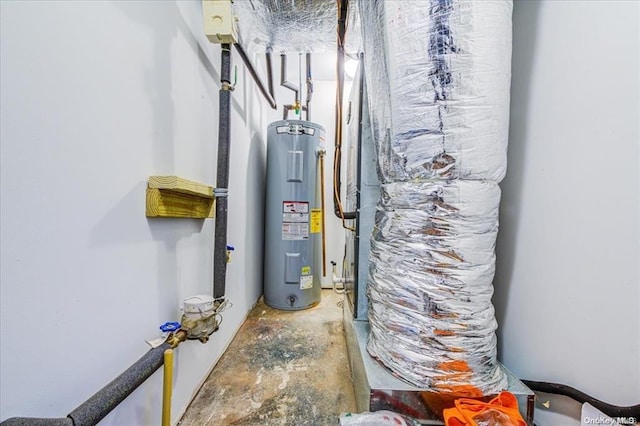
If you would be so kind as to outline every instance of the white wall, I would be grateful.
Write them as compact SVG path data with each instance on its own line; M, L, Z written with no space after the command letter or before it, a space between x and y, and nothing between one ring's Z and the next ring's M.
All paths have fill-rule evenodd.
M495 285L495 300L499 324L499 344L501 360L520 377L568 384L611 404L630 405L640 403L640 316L639 149L640 141L639 44L640 4L636 2L535 2L515 2L509 171L502 184L503 192ZM537 412L538 424L561 425L578 424L579 408L556 398L550 412Z
M202 34L201 2L184 2L1 2L1 266L0 419L16 416L64 416L148 351L145 339L159 337L158 325L179 318L178 306L185 296L212 293L213 220L146 219L145 214L145 179L154 174L172 174L215 185L220 47L210 45ZM234 63L239 64L240 83L233 96L229 240L237 248L228 270L227 296L235 305L224 314L224 324L207 345L189 341L177 349L173 410L174 424L262 291L262 240L266 114L248 74L235 54ZM159 371L100 424L156 425L160 423L162 379Z

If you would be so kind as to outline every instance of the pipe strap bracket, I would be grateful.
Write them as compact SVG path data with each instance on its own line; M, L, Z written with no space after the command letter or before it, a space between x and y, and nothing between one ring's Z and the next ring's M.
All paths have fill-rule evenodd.
M213 192L214 197L219 198L224 197L228 197L228 189L226 188L215 188Z

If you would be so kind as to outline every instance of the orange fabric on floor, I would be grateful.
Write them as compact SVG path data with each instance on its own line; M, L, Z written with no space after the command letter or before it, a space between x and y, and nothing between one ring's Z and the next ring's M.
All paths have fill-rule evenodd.
M518 409L518 403L516 398L512 393L504 391L489 402L484 402L472 399L464 398L460 398L455 401L455 407L443 410L443 414L446 426L476 426L478 421L493 426L527 426Z

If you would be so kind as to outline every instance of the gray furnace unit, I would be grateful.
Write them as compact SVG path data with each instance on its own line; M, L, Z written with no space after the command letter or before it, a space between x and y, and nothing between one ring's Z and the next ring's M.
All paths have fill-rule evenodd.
M324 152L325 130L319 125L311 122L298 120L285 120L272 123L268 126L267 151L267 177L265 227L264 301L271 307L287 310L298 310L311 307L319 303L321 296L321 270L322 266L321 237L322 226L320 162Z

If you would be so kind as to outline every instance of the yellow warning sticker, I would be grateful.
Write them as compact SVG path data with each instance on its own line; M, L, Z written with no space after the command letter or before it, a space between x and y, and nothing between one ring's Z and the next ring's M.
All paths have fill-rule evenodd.
M310 226L310 233L320 233L321 231L322 217L322 210L320 209L311 209Z
M305 266L301 268L301 275L305 276L306 275L311 275L311 267L309 266Z

